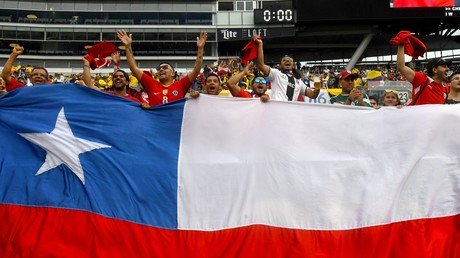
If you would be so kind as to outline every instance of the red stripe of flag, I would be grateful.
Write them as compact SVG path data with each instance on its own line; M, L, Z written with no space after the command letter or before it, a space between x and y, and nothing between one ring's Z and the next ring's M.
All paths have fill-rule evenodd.
M12 205L0 205L0 257L153 257L323 257L337 257L354 258L359 257L450 258L460 257L460 215L438 218L422 219L351 230L325 231L288 229L261 225L256 225L210 232L200 231L161 229L110 218L87 212L56 208L36 207L27 207Z

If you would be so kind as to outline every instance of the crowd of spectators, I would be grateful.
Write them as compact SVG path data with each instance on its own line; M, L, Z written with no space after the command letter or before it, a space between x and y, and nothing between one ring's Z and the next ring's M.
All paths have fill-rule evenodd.
M208 33L204 32L197 38L198 53L195 67L186 74L180 73L170 64L163 62L157 67L144 71L138 68L131 47L132 37L121 29L117 34L121 42L125 45L129 71L128 73L116 67L113 73L106 74L89 72L91 59L84 60L84 73L66 74L61 73L49 74L44 67L39 68L46 78L42 80L34 80L35 68L29 65L14 64L17 57L25 50L19 46L14 48L2 71L2 79L0 83L0 95L18 87L47 83L52 84L76 83L112 93L123 89L127 97L133 97L151 105L163 104L183 97L193 92L224 96L245 96L260 97L265 94L264 100L270 99L293 101L310 101L318 97L320 91L329 95L327 103L363 106L378 108L382 106L396 106L400 107L408 102L409 98L403 97L396 87L386 87L390 85L410 85L405 94L413 96L415 87L426 89L425 84L432 84L445 91L445 99L441 94L433 93L437 103L447 103L449 93L448 72L452 73L451 63L438 58L429 62L427 67L423 67L420 62L404 63L404 48L398 47L398 62L381 65L358 65L350 71L340 66L302 66L291 57L283 56L278 64L266 65L264 61L262 39L255 37L251 41L257 50L257 56L253 56L255 63L249 69L241 64L247 62L240 59L223 59L211 64L202 64L203 50ZM152 101L152 96L161 95L162 99ZM264 93L257 93L258 88L253 88L255 82ZM116 51L117 60L119 66L120 54ZM11 89L10 80L14 82L15 87ZM123 72L113 78L118 71ZM216 79L208 80L211 75ZM415 86L413 79L417 79ZM387 82L397 82L392 84Z
M368 91L373 82L405 82L406 80L402 74L396 70L396 64L387 64L385 65L366 65L356 66L351 72L356 75L356 79L352 82L355 88L363 88L368 94L372 104L374 98L376 105L373 107L379 107L384 105L386 93L384 88L380 89L382 91ZM193 83L192 90L203 92L206 90L204 86L205 78L212 73L216 74L219 78L222 84L222 88L218 95L223 96L231 96L231 95L226 83L232 76L241 72L244 68L239 59L221 59L218 62L204 65L201 72ZM301 77L307 86L312 87L315 78L320 78L322 89L327 89L331 97L335 97L341 93L341 88L339 84L339 79L340 73L345 68L338 66L301 66L300 71ZM76 83L82 84L82 73L66 74L62 73L49 74L49 84ZM113 73L93 73L92 78L94 85L102 90L108 91L112 91L113 81ZM29 77L33 67L29 65L24 65L20 64L13 66L12 75L16 80L29 86L31 85ZM246 75L238 82L238 86L246 91L251 92L252 86L255 76L264 76L255 66L251 72ZM147 97L139 81L129 72L129 87L128 91L133 95L140 96L145 100ZM4 80L0 78L0 95L6 94L5 84ZM158 80L158 72L156 68L152 68L148 70L152 77ZM186 73L175 72L175 81L183 77ZM425 69L422 65L409 64L414 68L421 71ZM270 89L270 82L266 77L268 89ZM385 89L390 92L390 90L398 95L397 90ZM372 96L373 92L378 94L380 96ZM277 68L277 64L271 66ZM399 105L401 105L400 101L398 100Z

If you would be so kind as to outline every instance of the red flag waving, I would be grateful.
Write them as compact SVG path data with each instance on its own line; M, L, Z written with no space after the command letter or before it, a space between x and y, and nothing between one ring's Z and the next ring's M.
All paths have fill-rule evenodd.
M88 54L89 54L96 58L104 58L119 50L118 49L117 46L112 43L104 41L98 43L92 47L88 49Z
M241 62L244 66L245 65L250 61L256 58L257 58L258 52L258 45L252 40L243 48L242 53L242 57Z
M85 60L86 58L90 63L91 69L95 69L101 67L110 65L111 60L107 58L105 58L109 56L113 53L118 51L118 50L117 46L112 43L104 41L102 41L87 50L89 54L85 56Z
M390 44L393 45L404 45L404 49L406 54L411 56L415 59L424 55L428 50L425 44L420 40L416 37L412 35L410 31L400 31L397 35L390 40Z

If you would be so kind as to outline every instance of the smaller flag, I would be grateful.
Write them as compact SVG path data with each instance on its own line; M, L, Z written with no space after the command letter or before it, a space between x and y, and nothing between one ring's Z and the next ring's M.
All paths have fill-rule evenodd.
M118 48L112 43L104 41L102 41L87 50L89 54L84 57L84 58L90 62L90 66L92 70L102 67L106 66L110 66L111 60L107 57L114 53L118 51Z
M250 61L256 58L257 58L258 52L258 45L252 40L243 48L242 53L242 58L241 62L244 66L245 65Z
M397 35L390 40L390 44L393 45L404 45L404 49L406 54L413 57L415 59L424 55L428 50L426 46L421 40L416 37L412 35L410 31L400 31Z

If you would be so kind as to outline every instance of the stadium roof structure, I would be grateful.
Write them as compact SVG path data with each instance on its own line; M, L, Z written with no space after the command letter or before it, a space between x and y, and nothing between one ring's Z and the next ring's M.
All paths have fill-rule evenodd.
M386 31L377 26L357 25L332 26L320 25L318 26L300 26L296 28L296 36L289 38L278 38L268 39L265 45L266 51L272 57L276 59L281 56L288 54L296 57L297 60L306 61L342 59L348 59L352 57L355 52L360 46L366 37L370 37L370 41L365 48L359 60L368 57L377 56L396 55L396 47L389 44L389 40L400 30L398 29ZM414 34L424 42L430 51L439 51L456 49L460 49L460 36L456 35L457 29L445 29L426 33L420 32Z
M271 52L279 52L297 56L298 60L308 61L313 60L326 60L351 58L359 47L361 51L360 60L366 57L392 55L396 54L396 47L390 45L388 41L401 30L408 30L412 32L425 43L430 51L438 51L460 49L460 38L456 33L460 27L460 7L449 7L427 6L412 8L396 8L391 0L354 0L350 1L336 0L328 0L327 4L322 1L305 1L298 0L292 1L297 11L296 36L288 39L274 39L267 46Z

